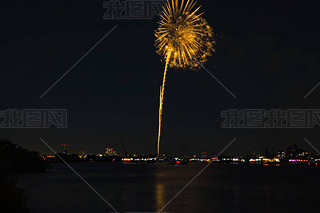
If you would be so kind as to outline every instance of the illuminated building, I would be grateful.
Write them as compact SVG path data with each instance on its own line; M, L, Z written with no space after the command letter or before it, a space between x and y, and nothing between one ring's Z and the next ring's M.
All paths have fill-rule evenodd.
M271 158L267 158L263 156L258 157L260 158L251 158L249 161L249 163L266 164L273 163L280 163L280 159L275 157Z
M78 157L83 159L87 157L86 153L85 155L85 150L80 150Z
M106 156L116 156L117 154L117 152L112 148L106 148L105 155Z
M231 157L225 157L220 160L224 163L229 163L233 164L244 163L246 162L245 159L241 158Z
M286 153L286 157L290 158L294 158L300 156L301 156L301 154L305 152L305 151L299 148L297 148L299 147L295 144L292 145L287 147Z
M277 154L278 159L279 158L281 158L285 157L285 151L283 150L279 150Z

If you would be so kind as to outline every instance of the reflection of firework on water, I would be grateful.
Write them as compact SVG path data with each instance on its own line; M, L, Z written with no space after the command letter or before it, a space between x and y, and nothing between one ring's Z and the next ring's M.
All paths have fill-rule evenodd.
M185 69L198 69L202 63L206 61L208 56L211 56L214 50L213 32L211 27L207 24L206 20L201 17L202 14L195 14L201 8L193 9L196 3L194 0L182 0L180 4L178 0L168 0L166 5L163 9L158 29L156 31L155 35L157 39L156 40L157 53L165 59L165 68L160 102L159 119L158 148L158 156L159 154L159 148L161 132L163 105L164 90L165 86L167 70L170 67Z

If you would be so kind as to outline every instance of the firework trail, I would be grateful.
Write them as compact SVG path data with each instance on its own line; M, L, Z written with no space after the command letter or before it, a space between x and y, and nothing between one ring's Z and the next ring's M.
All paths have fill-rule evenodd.
M163 81L161 89L160 99L159 116L159 123L158 140L157 153L158 157L160 153L160 140L161 136L162 118L163 108L164 90L166 81L166 77L168 68L169 61L171 56L171 51L169 51L167 55L165 67Z
M211 28L207 23L206 20L201 17L202 14L195 14L201 8L194 9L196 2L193 0L181 0L181 4L178 0L168 0L160 16L159 26L155 33L157 53L165 59L165 67L161 92L159 115L159 127L157 153L159 157L160 151L160 145L162 121L163 105L166 77L168 68L189 69L196 70L206 61L208 56L211 56L214 51L214 46L215 42L213 38L213 32Z

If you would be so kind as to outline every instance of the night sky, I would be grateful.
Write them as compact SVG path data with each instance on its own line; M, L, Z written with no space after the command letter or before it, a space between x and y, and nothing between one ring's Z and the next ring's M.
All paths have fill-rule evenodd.
M1 56L0 70L1 76L1 110L12 109L68 109L68 129L0 129L0 138L7 138L21 146L47 153L51 151L38 139L41 137L56 150L61 151L61 143L71 143L70 152L77 153L81 150L88 152L104 152L104 147L112 147L123 153L119 137L123 138L128 152L155 153L158 129L159 88L162 82L164 65L155 51L154 42L154 31L157 27L158 16L148 20L103 20L103 1L10 1L1 1L0 18L1 32L0 36ZM319 108L320 86L304 100L305 95L320 82L320 37L317 1L274 0L270 1L262 0L201 0L197 3L203 5L204 17L214 29L217 44L215 55L204 65L238 98L234 98L202 69L198 71L185 71L170 69L168 73L165 95L161 152L168 153L187 153L206 151L210 153L219 153L232 139L237 138L233 145L226 150L225 154L243 155L255 151L264 153L267 148L270 152L294 143L308 150L313 150L303 139L306 138L319 149L320 145L319 127L305 130L282 129L268 130L228 130L220 128L223 119L220 115L221 110L232 109L256 108L269 109ZM40 96L72 66L115 25L119 26L106 38L47 94L40 100Z

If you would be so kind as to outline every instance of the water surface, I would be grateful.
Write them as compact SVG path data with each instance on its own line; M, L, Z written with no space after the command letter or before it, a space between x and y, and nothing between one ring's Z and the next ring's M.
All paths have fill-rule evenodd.
M164 209L163 212L181 212L185 213L192 212L256 212L318 212L320 208L320 186L319 179L320 167L284 166L233 165L212 164ZM206 164L201 163L177 166L165 164L151 165L147 164L133 165L125 165L118 163L100 162L98 163L70 163L72 167L119 212L155 212L163 208L170 199L176 195ZM19 186L24 187L29 194L29 206L33 213L40 213L69 212L73 213L86 212L115 212L65 165L61 164L52 164L52 168L45 173L41 174L19 176Z

